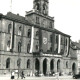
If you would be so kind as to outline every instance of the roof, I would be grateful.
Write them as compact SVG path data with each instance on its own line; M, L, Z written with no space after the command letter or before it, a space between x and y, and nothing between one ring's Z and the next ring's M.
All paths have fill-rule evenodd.
M56 29L54 29L54 31L55 33L65 35L71 37L71 36L60 31Z
M71 48L75 50L80 50L80 43L76 42L71 42Z
M39 25L35 24L32 23L25 19L25 17L21 16L18 14L17 15L10 12L8 12L7 15L0 14L0 18L3 18L11 20L22 23L22 24L34 26L34 27L38 28L52 32L59 34L63 34L62 35L70 37L70 35L68 35L56 29L51 29L45 28Z

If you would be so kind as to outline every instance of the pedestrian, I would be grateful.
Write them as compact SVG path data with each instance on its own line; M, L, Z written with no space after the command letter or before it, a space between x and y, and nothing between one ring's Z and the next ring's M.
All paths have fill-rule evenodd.
M25 78L24 73L22 70L21 75L21 79Z
M14 80L14 72L15 71L11 72L11 79Z

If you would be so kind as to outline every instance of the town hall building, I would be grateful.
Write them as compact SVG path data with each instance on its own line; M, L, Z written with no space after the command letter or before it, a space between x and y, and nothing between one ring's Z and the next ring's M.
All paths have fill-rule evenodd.
M77 73L77 61L76 57L72 57L73 53L70 53L70 35L68 35L54 28L54 18L50 16L49 16L48 12L49 14L48 6L49 8L49 0L34 0L33 3L33 8L31 11L27 12L26 13L25 17L21 16L18 14L14 14L10 12L7 13L7 15L0 14L0 72L1 74L8 73L9 73L14 70L18 70L20 71L22 70L26 73L24 74L29 74L32 72L34 75L36 72L37 71L44 75L48 74L51 72L55 72L53 73L59 72L67 74L73 73Z

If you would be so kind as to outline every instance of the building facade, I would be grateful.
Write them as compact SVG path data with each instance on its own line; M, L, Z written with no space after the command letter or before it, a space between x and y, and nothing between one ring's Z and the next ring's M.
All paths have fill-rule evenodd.
M77 60L76 58L72 58L71 54L73 54L74 53L70 53L70 36L54 28L54 18L49 16L48 14L48 10L49 2L48 0L34 0L33 3L33 10L26 12L26 13L25 17L23 17L18 14L17 15L10 12L7 13L7 15L0 14L0 73L9 73L13 70L25 70L23 71L27 74L33 73L34 75L36 71L39 71L40 73L45 75L50 73L54 71L55 73L58 72L69 74L69 73L73 72L74 69L71 67L74 65L76 65ZM77 71L74 72L77 73Z

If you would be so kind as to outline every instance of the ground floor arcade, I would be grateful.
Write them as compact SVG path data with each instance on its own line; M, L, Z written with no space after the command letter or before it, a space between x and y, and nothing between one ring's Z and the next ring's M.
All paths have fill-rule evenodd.
M57 72L65 73L66 74L73 73L74 74L78 72L77 69L77 61L75 59L67 58L69 57L55 56L34 56L34 57L30 55L26 56L21 55L20 58L20 70L24 70L25 74L31 74L31 73L35 74L37 70L40 74L47 75L45 74L50 74L52 72L56 73ZM1 55L0 60L1 58L0 62L1 60L0 65L0 71L1 75L3 73L9 73L13 70L18 70L18 62L17 64L18 60L18 56Z

